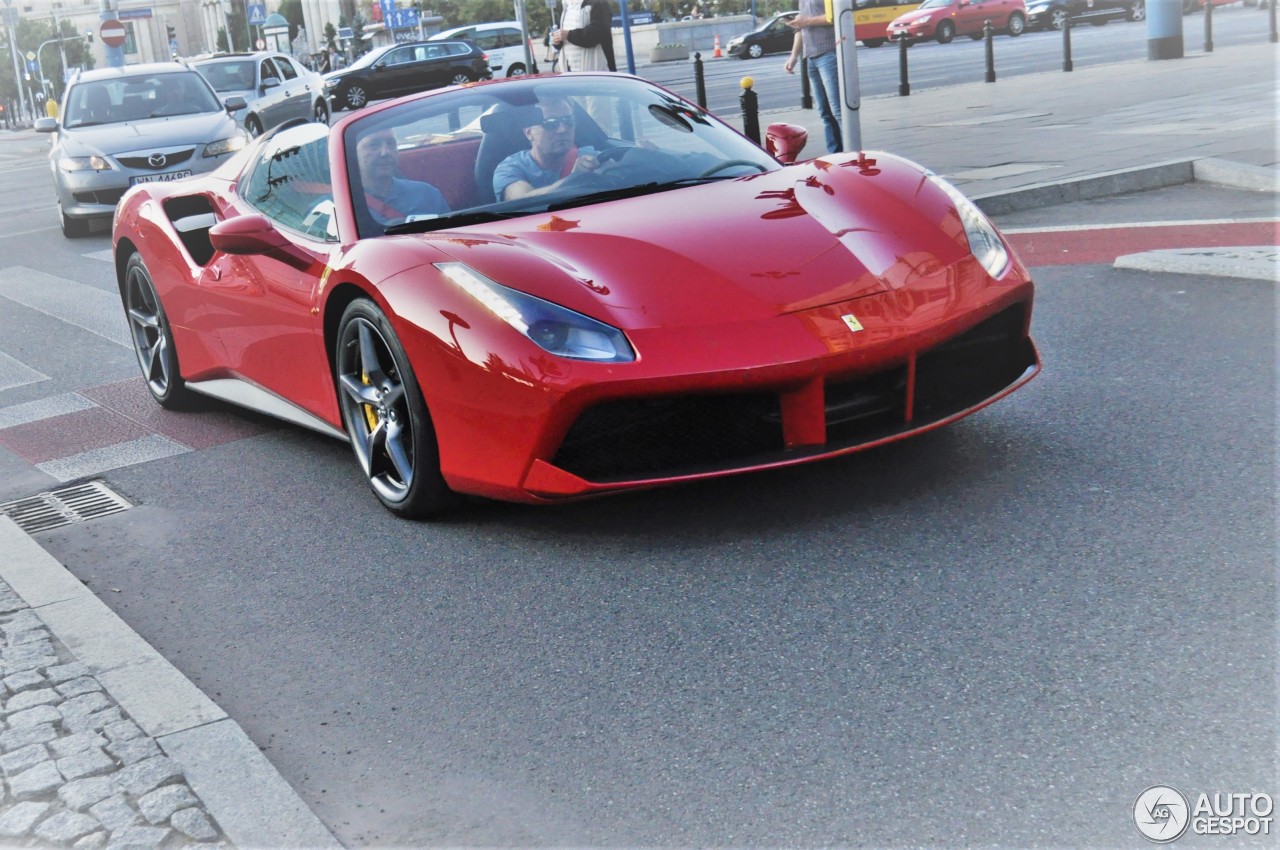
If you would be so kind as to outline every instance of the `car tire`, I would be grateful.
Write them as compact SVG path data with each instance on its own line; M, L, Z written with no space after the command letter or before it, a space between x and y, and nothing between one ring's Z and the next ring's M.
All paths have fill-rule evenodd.
M474 79L470 74L464 71L459 71L454 73L450 80L450 85L462 85L473 81Z
M1026 25L1025 18L1021 13L1014 13L1010 15L1008 22L1007 29L1010 36L1016 37L1022 34L1025 30Z
M757 43L753 43L747 47L743 58L749 57L754 59L761 58L764 54L763 46Z
M945 20L939 23L935 34L935 38L939 44L946 44L951 42L954 38L956 29L954 22Z
M1051 11L1048 24L1048 28L1055 31L1061 31L1066 26L1069 19L1069 14L1065 8L1056 8Z
M872 38L870 39L863 39L862 42L865 47L872 48L877 48L883 46L886 40L882 38Z
M1142 21L1146 19L1145 6L1145 0L1134 0L1127 6L1125 18L1129 21Z
M359 465L379 501L390 511L403 518L422 518L445 509L455 500L440 472L436 438L426 404L406 354L384 313L368 298L357 298L348 305L340 320L335 347L335 381L343 422Z
M525 65L521 63L515 63L508 68L507 75L509 77L516 77L525 76L527 73Z
M313 120L317 123L328 125L330 120L330 112L329 107L325 99L320 98L316 100L313 109Z
M349 83L342 91L339 100L346 105L347 109L354 111L364 107L369 101L369 95L367 90L363 84L355 83Z
M246 131L251 138L256 138L263 134L264 129L260 119L255 115L247 115L244 122L244 127Z
M72 239L82 238L88 235L90 231L90 226L89 221L85 219L69 217L64 213L59 203L58 209L61 229L65 238Z
M135 252L127 260L121 291L121 297L135 354L149 392L159 405L167 409L182 409L189 406L192 396L181 376L177 352L171 328L150 274L139 253Z

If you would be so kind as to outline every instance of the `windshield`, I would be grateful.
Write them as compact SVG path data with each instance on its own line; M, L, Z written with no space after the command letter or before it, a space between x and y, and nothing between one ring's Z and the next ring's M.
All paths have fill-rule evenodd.
M643 81L620 75L599 76L575 75L477 86L401 103L348 124L342 138L360 237L396 232L433 230L544 212L772 171L782 166L762 149L689 102Z
M194 66L210 83L217 92L230 92L252 90L255 86L255 60L251 59L199 63Z
M924 9L942 8L950 6L955 0L925 0L918 8L923 10Z
M69 129L80 127L202 113L222 112L224 108L204 80L194 71L121 77L81 83L72 87L68 94L63 126Z

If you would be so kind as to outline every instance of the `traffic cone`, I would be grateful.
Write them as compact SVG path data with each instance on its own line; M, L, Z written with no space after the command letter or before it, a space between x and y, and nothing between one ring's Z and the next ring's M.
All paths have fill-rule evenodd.
M723 54L721 49L720 38L717 33L714 38L714 47L713 58L721 58Z

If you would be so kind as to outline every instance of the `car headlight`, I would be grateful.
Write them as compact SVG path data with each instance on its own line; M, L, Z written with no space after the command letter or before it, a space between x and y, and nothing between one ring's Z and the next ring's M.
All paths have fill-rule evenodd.
M1002 240L994 226L983 212L962 193L948 182L937 175L931 173L928 178L947 194L953 203L966 235L971 252L992 277L1000 277L1008 267L1010 258Z
M337 79L325 79L324 84L326 89L333 89L338 87L340 81Z
M80 171L89 170L100 171L111 170L112 166L103 156L93 155L86 157L75 157L64 155L59 160L59 167L66 171Z
M621 331L589 317L547 301L501 285L459 262L435 264L448 278L499 318L548 352L565 358L603 362L630 362L635 360L634 352Z
M246 145L246 136L242 133L238 133L230 137L209 143L205 147L203 157L213 157L241 150Z
M1047 10L1049 4L1038 4L1027 7L1028 14L1039 14Z
M921 24L928 23L931 19L932 15L925 15L915 20L914 23Z

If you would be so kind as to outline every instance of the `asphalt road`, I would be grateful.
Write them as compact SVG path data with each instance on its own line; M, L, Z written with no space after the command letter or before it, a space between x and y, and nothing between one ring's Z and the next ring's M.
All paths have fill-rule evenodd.
M1152 274L1085 265L1040 267L1033 331L1045 357L1044 373L1014 396L940 433L822 465L549 509L475 502L439 523L400 523L376 505L343 444L219 406L192 416L193 427L222 423L239 437L103 476L137 506L124 514L40 535L38 541L239 722L319 816L347 846L1146 846L1130 822L1133 799L1152 783L1220 793L1275 790L1275 289L1253 282ZM69 242L57 232L43 162L9 162L0 183L0 275L7 284L90 294L113 291L105 235ZM0 315L0 355L39 365L56 386L86 388L137 380L131 352L60 313L5 302ZM1180 189L1023 215L1008 225L1107 223L1246 212L1236 194L1209 189L1190 205ZM0 450L0 498L34 493L36 475ZM5 389L4 405L41 397L49 383ZM1237 835L1230 846L1264 846Z

